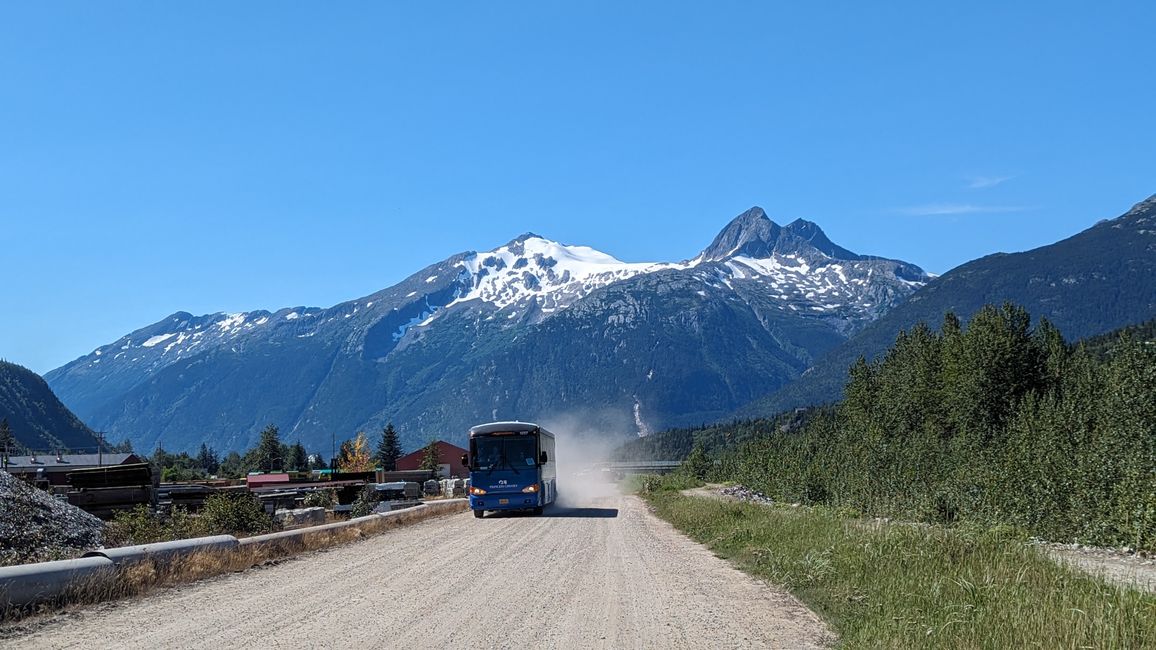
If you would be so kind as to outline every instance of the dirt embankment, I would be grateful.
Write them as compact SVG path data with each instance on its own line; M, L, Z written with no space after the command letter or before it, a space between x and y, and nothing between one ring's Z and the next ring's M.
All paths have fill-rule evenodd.
M550 509L544 517L492 516L477 521L469 513L430 520L346 546L305 556L268 567L164 591L146 599L107 604L56 617L25 633L8 634L0 646L51 648L256 647L361 647L740 648L803 648L828 646L834 639L818 617L789 595L743 574L649 513L640 499L609 494Z

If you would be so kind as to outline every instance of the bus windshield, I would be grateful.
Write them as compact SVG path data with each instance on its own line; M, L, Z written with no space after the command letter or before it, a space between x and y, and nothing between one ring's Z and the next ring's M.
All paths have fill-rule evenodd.
M537 466L537 443L535 436L509 436L493 437L487 436L475 438L476 449L474 469L488 471L508 469L517 472L524 469L531 469Z

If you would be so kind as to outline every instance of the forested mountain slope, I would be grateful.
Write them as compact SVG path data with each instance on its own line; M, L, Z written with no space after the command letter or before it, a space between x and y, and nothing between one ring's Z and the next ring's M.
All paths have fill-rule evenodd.
M44 380L34 372L16 364L0 361L0 420L6 420L16 444L25 449L46 452L59 450L92 453L96 451L97 441L94 432L90 429L62 404Z

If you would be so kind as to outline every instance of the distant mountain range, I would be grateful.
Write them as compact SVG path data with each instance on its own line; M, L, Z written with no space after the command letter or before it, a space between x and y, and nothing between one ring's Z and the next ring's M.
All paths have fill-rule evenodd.
M755 207L731 221L697 258L677 263L625 263L591 248L565 245L528 233L492 251L462 253L421 270L393 287L327 309L298 307L279 310L199 316L179 312L129 334L45 375L51 387L85 420L115 440L128 439L145 452L160 444L171 450L192 449L204 442L222 451L249 447L266 423L278 424L284 437L320 451L360 430L374 432L392 420L409 449L436 437L462 443L467 427L482 421L517 418L558 424L569 430L602 430L630 435L715 420L793 380L821 356L907 298L932 278L913 264L855 254L832 243L817 225L801 219L781 227Z
M96 434L82 422L60 402L44 380L34 372L16 364L0 361L0 419L6 419L16 444L33 451L72 451L84 453L95 453L97 448Z
M798 380L780 390L739 410L738 417L770 416L788 409L833 401L840 397L849 366L861 356L871 360L888 349L899 333L922 321L938 329L946 312L951 311L965 321L985 304L1000 304L1008 301L1024 306L1035 317L1046 317L1073 341L1156 318L1156 195L1139 203L1121 217L1100 222L1083 232L1054 244L1019 253L990 255L963 265L930 282L910 298L821 359Z

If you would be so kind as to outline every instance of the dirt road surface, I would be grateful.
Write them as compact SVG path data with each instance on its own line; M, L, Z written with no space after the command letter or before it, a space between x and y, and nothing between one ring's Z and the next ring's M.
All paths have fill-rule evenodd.
M649 513L638 498L607 493L567 507L554 505L543 517L490 514L480 521L465 513L433 519L331 550L313 553L278 564L162 591L145 598L100 605L55 617L32 631L0 640L1 647L70 648L341 648L806 648L830 646L834 639L819 619L791 596L746 576Z

